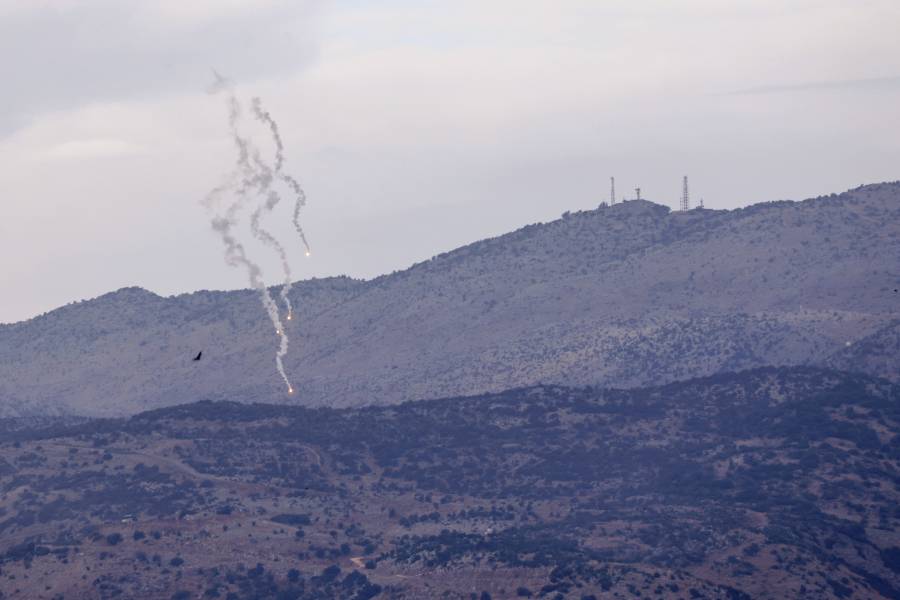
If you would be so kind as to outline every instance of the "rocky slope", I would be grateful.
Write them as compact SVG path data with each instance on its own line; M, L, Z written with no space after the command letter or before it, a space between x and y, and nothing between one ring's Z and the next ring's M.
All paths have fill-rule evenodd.
M538 386L489 395L340 410L209 401L158 410L123 419L0 433L0 598L226 598L291 599L444 598L451 600L646 598L673 599L900 598L900 387L882 379L814 368L767 368L642 389L624 390Z
M798 202L771 202L733 211L693 210L682 214L642 200L577 213L463 247L402 271L364 282L341 278L301 282L293 295L299 314L291 326L293 344L286 364L299 392L289 398L274 371L275 337L254 296L248 292L206 292L163 298L141 289L124 289L90 301L72 304L25 322L0 326L0 416L43 414L119 415L204 398L346 406L495 391L536 382L636 386L764 365L830 365L891 378L900 376L897 328L900 300L900 182L861 187L842 194ZM201 348L205 358L197 364L189 360Z

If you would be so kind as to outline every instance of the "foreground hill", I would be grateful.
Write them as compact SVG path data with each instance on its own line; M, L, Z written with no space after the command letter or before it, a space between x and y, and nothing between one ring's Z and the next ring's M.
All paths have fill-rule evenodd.
M768 368L637 390L609 390L537 386L491 395L342 410L206 402L157 410L132 417L61 427L49 421L1 434L0 453L0 598L140 598L616 598L900 598L900 386L879 379L812 368Z
M765 365L826 365L900 379L897 326L900 307L900 182L862 187L843 194L799 202L772 202L732 211L695 210L677 213L643 200L578 213L461 248L399 272L366 282L342 278L302 282L292 298L301 312L292 325L293 344L286 362L299 393L290 400L273 370L274 335L252 292L204 292L165 299L134 287L68 306L23 323L0 326L0 416L39 414L121 415L200 398L348 406L494 391L538 383L640 386ZM203 348L205 360L192 364L190 357Z

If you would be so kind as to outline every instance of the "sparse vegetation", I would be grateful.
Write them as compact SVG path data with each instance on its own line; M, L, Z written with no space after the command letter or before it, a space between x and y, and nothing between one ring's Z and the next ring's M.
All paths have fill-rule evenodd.
M769 202L733 211L702 210L677 213L645 201L571 213L564 219L535 225L447 252L405 270L368 281L334 278L298 282L290 297L298 312L292 328L303 338L304 353L289 353L286 361L302 403L338 407L483 393L538 383L635 387L763 366L820 365L896 379L900 333L896 295L900 230L900 183L893 182L801 202ZM126 288L96 299L67 306L27 322L0 326L0 379L10 401L0 401L0 416L24 417L59 413L118 417L194 398L274 402L288 401L271 368L269 326L251 292L200 292L166 299L139 288ZM185 360L196 353L196 340L217 340L196 368L185 368Z
M758 598L763 579L783 595L894 597L900 589L897 433L900 416L899 388L883 380L812 368L768 368L651 388L625 391L539 386L483 396L347 410L204 402L152 411L129 419L10 431L0 446L7 467L0 475L0 590L131 597L283 598L468 597L600 598L610 594L662 598ZM473 574L490 583L471 593Z

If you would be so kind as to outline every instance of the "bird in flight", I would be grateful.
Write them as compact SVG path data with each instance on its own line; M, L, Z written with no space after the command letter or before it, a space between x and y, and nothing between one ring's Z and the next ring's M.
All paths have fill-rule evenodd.
M193 361L197 361L201 360L202 355L202 351L200 351L193 359Z

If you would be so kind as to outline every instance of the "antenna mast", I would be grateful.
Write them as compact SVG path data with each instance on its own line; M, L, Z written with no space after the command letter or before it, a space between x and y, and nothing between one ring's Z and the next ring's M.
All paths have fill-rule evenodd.
M641 194L640 196L641 189L640 187L636 187L635 190L636 196L636 200L641 200Z
M683 180L683 191L680 204L680 211L686 211L690 210L689 192L688 183L688 177L684 175Z
M614 177L610 177L611 186L610 191L610 204L611 206L615 204L616 200L615 187L615 179Z

